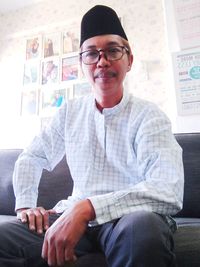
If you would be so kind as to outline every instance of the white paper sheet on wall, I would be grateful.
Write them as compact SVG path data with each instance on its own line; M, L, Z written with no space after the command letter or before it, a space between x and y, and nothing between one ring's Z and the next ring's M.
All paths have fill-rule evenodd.
M195 47L200 46L200 0L174 0L175 19L176 23L179 41L181 50Z
M200 49L195 49L187 50L172 54L173 65L175 84L176 93L177 101L177 110L179 115L200 114Z

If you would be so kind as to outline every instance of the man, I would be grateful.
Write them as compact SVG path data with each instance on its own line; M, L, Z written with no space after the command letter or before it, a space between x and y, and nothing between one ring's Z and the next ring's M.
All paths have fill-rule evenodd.
M174 223L170 216L178 212L182 208L183 188L183 178L182 153L171 132L169 122L165 115L153 104L133 97L124 91L123 82L127 72L131 69L133 57L126 35L114 10L105 6L95 6L84 15L81 25L80 62L83 72L93 88L93 95L70 101L63 105L51 123L31 144L22 154L17 161L14 172L14 189L16 197L16 210L20 221L0 226L0 266L43 266L45 261L51 266L60 266L75 261L80 256L98 249L105 254L109 267L175 267L175 257L173 249L173 237ZM51 171L61 159L65 153L74 183L72 196L58 203L54 209L48 211L41 207L36 207L38 185L43 167Z

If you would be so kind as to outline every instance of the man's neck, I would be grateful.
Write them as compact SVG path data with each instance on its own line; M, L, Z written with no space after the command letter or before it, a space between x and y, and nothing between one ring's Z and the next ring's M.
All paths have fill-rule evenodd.
M98 110L102 113L103 109L106 108L111 108L115 106L120 103L121 100L123 96L123 91L121 94L116 96L117 95L113 96L101 97L95 96L96 102L96 106Z

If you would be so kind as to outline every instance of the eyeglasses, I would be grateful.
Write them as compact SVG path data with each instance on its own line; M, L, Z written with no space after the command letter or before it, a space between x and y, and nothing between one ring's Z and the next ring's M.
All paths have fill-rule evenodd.
M105 49L101 49L97 50L95 49L89 49L91 50L84 51L79 54L81 59L82 59L82 62L87 65L96 64L100 59L100 52L103 52L106 59L106 60L110 61L114 61L119 60L122 58L125 53L129 53L129 51L127 47L123 46L112 46L114 47L109 47Z

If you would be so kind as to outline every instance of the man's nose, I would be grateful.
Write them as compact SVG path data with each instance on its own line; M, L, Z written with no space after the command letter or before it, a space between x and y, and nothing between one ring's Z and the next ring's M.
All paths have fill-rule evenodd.
M103 51L99 51L99 56L97 64L97 66L106 66L110 64L109 60L108 60L105 52Z

